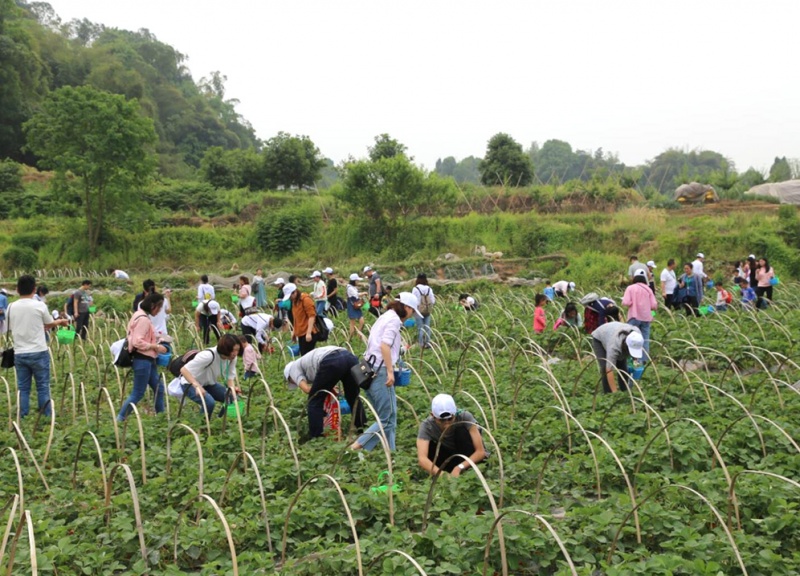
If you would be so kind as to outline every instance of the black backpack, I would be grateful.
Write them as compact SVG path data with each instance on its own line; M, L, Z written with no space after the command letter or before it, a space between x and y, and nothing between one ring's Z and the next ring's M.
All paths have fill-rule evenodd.
M194 349L183 354L183 355L174 357L170 362L167 369L176 377L181 377L181 369L197 355L201 351Z
M323 342L328 340L329 336L329 330L322 316L318 315L315 318L315 327L318 331L314 335L314 340L318 342Z

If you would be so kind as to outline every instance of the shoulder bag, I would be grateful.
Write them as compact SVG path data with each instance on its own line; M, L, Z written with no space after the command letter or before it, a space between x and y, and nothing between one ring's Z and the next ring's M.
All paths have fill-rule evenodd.
M369 390L369 389L377 371L371 366L376 361L374 354L369 359L361 358L358 363L352 367L350 371L352 379L363 390Z

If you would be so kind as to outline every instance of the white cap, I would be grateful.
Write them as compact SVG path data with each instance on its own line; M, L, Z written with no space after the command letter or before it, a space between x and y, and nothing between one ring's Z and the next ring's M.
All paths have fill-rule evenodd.
M574 290L576 286L574 282L569 282L568 285L569 290Z
M271 284L275 285L286 284L286 283L284 279L285 278L279 277Z
M293 283L289 283L284 286L282 290L283 292L283 296L282 300L285 301L289 299L292 294L298 287Z
M314 271L313 271L310 277L311 278L320 277L321 275L320 271L316 270Z
M700 253L697 253L697 257L700 258L704 258L704 254L702 252L698 252Z
M431 412L436 418L440 418L444 415L450 417L455 416L457 410L455 402L452 396L448 394L439 394L432 399L431 408Z
M352 281L358 281L363 280L357 273L353 273L349 276L349 280Z
M297 389L298 387L297 383L288 382L290 373L295 364L297 360L289 362L284 369L284 379L287 381L288 389L291 390Z
M334 272L334 270L330 267L326 267L323 271L323 273L328 274L333 274Z
M642 335L639 331L634 331L627 336L625 340L629 352L632 357L638 359L643 356L643 348L644 340Z
M754 254L750 254L748 257L748 259L754 259L755 261L755 256Z
M634 278L637 277L647 277L646 271L643 269L637 269L634 273Z
M368 273L366 272L372 271L372 270L371 266L365 266L363 269L363 273Z
M412 308L416 314L416 315L421 316L421 314L418 309L418 300L416 296L409 292L400 292L397 298L401 303Z
M656 267L656 263L653 261L651 260L647 262L646 265L651 268L655 268Z
M1 288L0 290L0 294L1 293L5 295L8 295L8 292L6 288Z
M60 314L58 310L54 309L53 311L52 309L51 316L52 316L54 320L56 320L60 318Z
M208 302L208 308L212 315L216 315L220 313L220 307L219 303L213 300L212 300Z

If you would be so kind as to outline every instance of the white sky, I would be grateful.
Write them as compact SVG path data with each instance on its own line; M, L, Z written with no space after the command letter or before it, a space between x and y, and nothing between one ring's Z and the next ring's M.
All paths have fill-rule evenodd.
M507 132L524 146L554 138L568 141L574 149L597 149L616 152L627 165L639 164L670 147L712 149L732 159L740 172L751 166L768 170L775 156L800 157L800 80L797 49L800 1L680 0L676 1L630 0L408 0L388 2L383 0L51 0L61 19L84 18L108 26L134 30L145 28L189 57L188 65L196 80L216 69L228 77L226 97L241 100L237 109L265 140L281 131L309 136L325 155L337 162L350 155L363 158L376 135L386 132L406 145L418 163L432 169L437 158L483 156L488 139L497 132Z

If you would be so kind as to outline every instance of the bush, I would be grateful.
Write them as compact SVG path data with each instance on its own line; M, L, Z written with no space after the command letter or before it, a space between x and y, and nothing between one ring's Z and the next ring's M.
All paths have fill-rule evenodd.
M270 213L260 219L257 225L256 235L258 244L263 251L274 257L279 257L291 254L298 250L302 244L318 234L318 229L321 225L321 218L316 205L309 203L302 203L297 205L285 207Z
M28 247L35 251L37 251L45 245L50 239L49 235L44 231L41 230L37 231L19 232L13 236L12 241L13 246L18 247Z
M32 248L25 246L17 246L15 245L6 250L3 256L6 263L9 267L21 269L28 271L32 271L37 268L38 260L38 255Z

